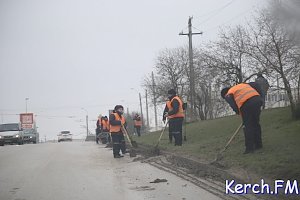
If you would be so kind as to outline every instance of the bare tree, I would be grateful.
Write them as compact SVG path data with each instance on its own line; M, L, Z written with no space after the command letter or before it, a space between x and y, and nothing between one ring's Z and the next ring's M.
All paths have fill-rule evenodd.
M256 26L251 28L253 34L252 38L250 55L254 58L261 63L262 68L271 76L277 74L278 74L283 83L286 92L289 99L290 104L293 118L296 116L296 107L295 98L292 89L296 87L300 71L299 53L300 51L299 45L297 45L295 38L291 37L292 36L287 30L284 25L279 22L268 10L262 10L256 20Z
M253 59L247 55L247 45L250 39L247 30L241 26L238 26L234 28L227 27L227 31L222 30L220 33L220 39L217 41L208 45L205 53L205 57L206 63L208 67L213 68L218 72L219 82L223 83L223 85L233 85L239 83L244 82L250 78L257 73L256 65L253 64Z
M166 102L167 92L170 89L174 89L177 91L178 95L182 97L183 99L187 99L188 81L186 70L188 63L187 49L183 47L172 49L166 49L160 52L156 60L154 78L155 86L153 83L151 75L146 76L144 80L144 85L150 93L150 98L154 103L154 99L159 104Z

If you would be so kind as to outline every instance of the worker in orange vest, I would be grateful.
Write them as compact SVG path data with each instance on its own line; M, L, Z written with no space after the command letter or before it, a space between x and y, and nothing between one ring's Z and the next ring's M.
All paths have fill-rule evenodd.
M242 117L244 127L245 143L246 149L244 154L253 153L254 150L262 148L261 127L259 122L260 118L261 108L263 101L261 97L262 92L260 86L254 82L249 83L241 83L236 85L232 87L228 87L224 88L221 92L221 96L226 100L234 111Z
M108 118L109 117L105 116L103 118L102 116L101 125L101 131L104 133L109 133L110 131L110 127L109 123ZM111 139L109 134L107 134L107 139L109 144L111 141Z
M164 124L167 117L169 121L169 142L172 143L172 137L174 137L175 141L175 146L182 146L182 128L184 117L184 112L183 101L177 95L175 90L174 89L170 89L169 91L168 89L168 99L169 99L166 103L166 105L164 111L163 118Z
M126 149L124 134L126 134L122 132L121 126L127 127L126 126L126 121L124 115L123 117L124 109L122 105L116 105L114 109L113 113L110 114L109 119L110 129L113 145L113 154L114 158L122 158L126 151ZM120 152L121 150L122 154L121 156Z
M140 131L142 126L142 122L141 117L137 114L135 115L133 121L134 119L134 127L139 137L140 135L141 137Z

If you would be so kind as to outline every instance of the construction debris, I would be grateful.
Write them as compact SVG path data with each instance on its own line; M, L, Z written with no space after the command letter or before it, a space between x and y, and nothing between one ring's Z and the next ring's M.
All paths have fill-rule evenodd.
M150 182L150 183L154 183L167 182L167 179L160 179L159 178L155 179L155 180Z

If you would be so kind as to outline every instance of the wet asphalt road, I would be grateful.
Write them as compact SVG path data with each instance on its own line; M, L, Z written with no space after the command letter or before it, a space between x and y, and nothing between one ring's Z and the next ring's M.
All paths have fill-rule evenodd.
M93 200L97 199L106 200L112 200L116 199L125 200L140 200L144 199L175 200L202 200L217 200L219 198L204 190L174 175L158 169L148 164L139 162L132 162L133 158L128 155L120 159L113 159L111 150L103 147L105 145L97 145L93 142L63 142L65 143L39 144L35 145L31 144L19 146L13 145L8 145L0 148L0 200ZM149 183L157 178L166 179L169 182L155 183Z

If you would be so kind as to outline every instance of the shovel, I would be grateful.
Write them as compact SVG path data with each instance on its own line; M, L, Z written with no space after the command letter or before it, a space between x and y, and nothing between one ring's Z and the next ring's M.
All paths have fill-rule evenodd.
M163 129L158 140L156 145L154 147L153 154L155 155L159 155L160 153L160 149L158 147L163 134L164 134L166 128L168 123L168 118Z
M223 158L222 154L227 148L234 138L239 132L243 125L243 124L242 122L233 134L227 143L222 150L218 153L216 157L211 163L212 164L216 163L217 162Z
M132 142L133 142L130 138L127 131L122 124L121 129L123 133L124 134L125 134L129 143L131 147L130 152L129 150L130 157L136 157L137 155L135 150L133 149L134 147ZM135 144L136 144L136 143L134 140Z

